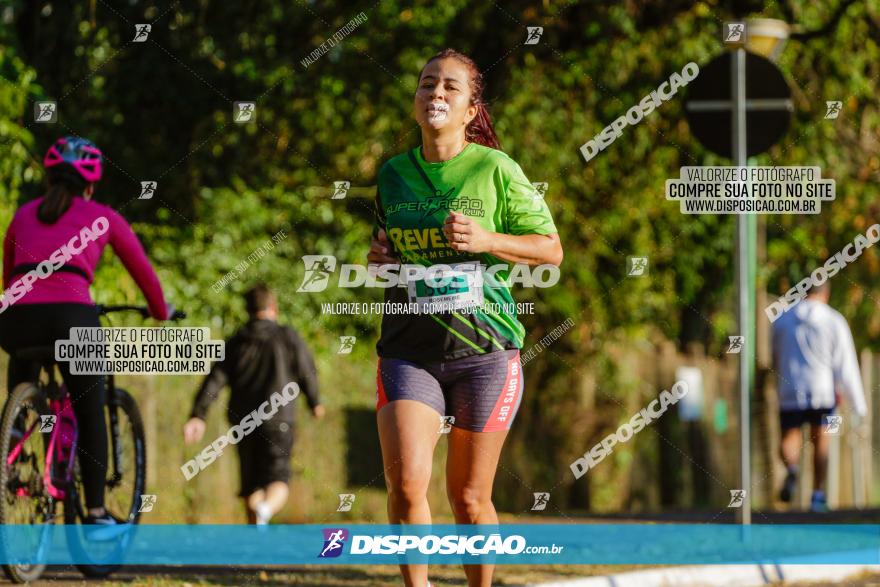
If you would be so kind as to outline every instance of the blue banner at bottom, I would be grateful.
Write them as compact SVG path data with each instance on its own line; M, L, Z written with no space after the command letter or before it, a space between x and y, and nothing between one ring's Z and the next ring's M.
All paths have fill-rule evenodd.
M734 564L880 564L880 525L757 525L747 526L699 524L515 524L487 525L347 525L150 525L109 527L68 525L0 525L0 564L270 565L329 564L351 565L417 563L442 564L606 564L635 565Z

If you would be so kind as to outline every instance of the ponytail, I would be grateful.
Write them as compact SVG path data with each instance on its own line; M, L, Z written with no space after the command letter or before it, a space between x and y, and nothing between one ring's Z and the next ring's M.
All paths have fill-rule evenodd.
M477 102L477 113L473 120L467 126L465 132L467 140L494 149L501 150L500 142L494 130L491 118L483 102Z
M54 167L48 174L49 187L37 211L38 220L44 224L54 224L69 208L75 196L81 195L88 184L75 172L65 173L61 168L56 171Z
M484 87L483 77L474 61L469 57L453 49L448 48L431 57L425 65L437 59L454 58L466 66L470 74L469 84L471 91L471 104L477 107L477 113L473 120L468 124L465 130L466 140L491 148L501 150L500 142L494 130L491 118L482 98Z

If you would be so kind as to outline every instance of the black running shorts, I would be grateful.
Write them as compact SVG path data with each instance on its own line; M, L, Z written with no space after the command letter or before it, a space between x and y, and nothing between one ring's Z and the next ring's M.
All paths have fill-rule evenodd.
M272 427L264 426L258 427L253 433L241 439L237 446L240 465L241 482L240 497L246 497L255 491L264 488L272 482L280 481L288 484L291 474L291 452L293 444L293 427L286 423L277 423Z

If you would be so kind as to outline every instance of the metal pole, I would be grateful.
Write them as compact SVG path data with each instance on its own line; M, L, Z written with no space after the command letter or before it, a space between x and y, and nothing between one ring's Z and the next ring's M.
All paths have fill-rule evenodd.
M746 492L742 507L738 509L738 521L745 526L751 524L750 439L750 398L752 366L755 352L754 328L750 328L754 320L754 312L750 302L754 297L755 293L750 273L754 249L749 229L749 215L739 214L737 218L736 249L736 264L738 291L738 312L739 334L745 338L740 355L739 375L740 409L740 488ZM733 51L731 63L732 139L732 152L734 166L747 166L746 90L745 59L747 54L743 48L738 48Z

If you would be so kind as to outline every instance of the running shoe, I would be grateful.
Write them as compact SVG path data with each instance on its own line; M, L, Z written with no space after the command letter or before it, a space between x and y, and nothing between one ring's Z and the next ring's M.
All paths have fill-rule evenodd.
M811 502L810 511L816 513L825 513L829 511L827 504L827 500L824 491L817 491L819 490L813 492Z
M797 478L796 473L789 471L787 474L780 492L780 500L785 503L790 503L796 490Z
M262 502L257 505L255 509L256 519L256 525L261 526L268 525L270 520L272 516L271 507L266 502Z
M123 534L131 529L131 524L122 522L118 520L110 514L105 512L102 516L87 515L83 522L85 526L85 535L90 540L98 542L111 540Z

